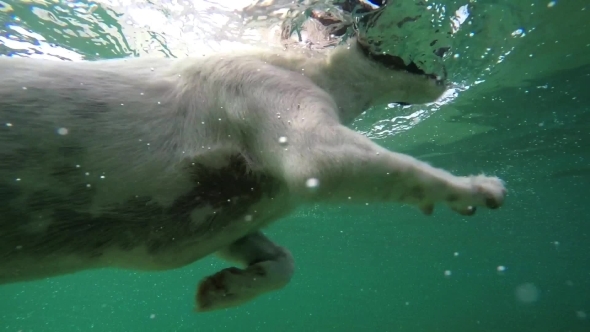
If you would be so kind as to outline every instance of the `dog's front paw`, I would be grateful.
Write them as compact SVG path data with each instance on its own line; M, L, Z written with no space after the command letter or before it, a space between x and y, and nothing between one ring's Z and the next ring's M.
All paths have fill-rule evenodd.
M503 204L506 193L506 190L503 181L496 177L489 177L482 174L477 176L463 177L457 178L455 183L451 183L446 200L448 205L457 212L463 215L473 215L478 207L484 207L492 209L497 209Z

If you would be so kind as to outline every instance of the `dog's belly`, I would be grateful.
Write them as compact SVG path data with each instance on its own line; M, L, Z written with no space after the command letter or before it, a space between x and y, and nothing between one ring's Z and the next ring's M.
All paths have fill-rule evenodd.
M38 185L24 186L14 179L1 175L0 180L0 284L49 277L93 268L112 267L142 270L164 270L185 266L218 250L245 235L275 220L290 210L288 196L279 182L265 175L250 172L243 159L232 155L225 167L205 168L194 162L186 176L180 178L188 183L172 189L178 183L173 181L161 189L169 198L160 200L153 191L142 191L145 187L134 179L117 185L137 188L137 195L114 198L116 202L104 199L104 191L94 190L71 177L70 182L51 185L56 176L38 175ZM156 180L146 176L143 181L150 182Z

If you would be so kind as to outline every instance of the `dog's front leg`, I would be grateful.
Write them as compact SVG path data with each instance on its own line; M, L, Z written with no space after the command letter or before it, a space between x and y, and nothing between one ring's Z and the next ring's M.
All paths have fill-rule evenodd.
M354 201L358 202L381 201L394 201L411 204L418 207L426 214L431 214L436 203L445 203L460 214L469 215L473 214L478 206L494 209L501 206L506 192L502 181L498 178L481 175L463 177L455 176L444 170L435 168L410 156L386 150L364 136L338 124L319 126L304 133L290 133L297 138L287 148L277 151L282 167L282 171L292 191L312 201Z

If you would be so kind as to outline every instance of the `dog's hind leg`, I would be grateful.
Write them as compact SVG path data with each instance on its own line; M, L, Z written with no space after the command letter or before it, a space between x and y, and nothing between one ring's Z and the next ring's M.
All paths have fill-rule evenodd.
M294 261L290 252L286 249L275 244L259 231L241 238L217 253L222 258L239 263L245 267L244 269L233 267L227 268L203 279L199 285L196 299L197 303L196 311L210 311L237 306L243 303L247 302L264 293L282 288L289 282L294 272Z

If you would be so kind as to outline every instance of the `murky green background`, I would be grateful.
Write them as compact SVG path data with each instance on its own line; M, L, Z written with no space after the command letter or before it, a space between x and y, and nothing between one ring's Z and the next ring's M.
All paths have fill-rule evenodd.
M374 136L382 144L460 174L491 172L506 180L510 192L504 207L497 211L481 211L472 218L460 217L441 207L429 218L408 207L391 205L308 207L267 230L273 239L291 249L299 268L289 287L236 309L205 314L192 313L197 280L227 265L211 257L180 270L156 273L109 270L90 271L36 282L0 286L0 331L360 331L546 331L551 332L590 331L590 141L590 27L590 3L563 0L550 7L547 1L479 1L486 5L501 4L527 18L526 29L530 32L505 60L486 75L481 68L469 67L468 53L458 80L489 76L489 80L462 93L459 98L403 131ZM111 58L146 54L144 46L155 41L152 51L168 56L174 53L157 33L143 35L142 43L125 31L119 11L101 5L91 15L77 10L72 1L0 1L0 55L43 53L52 45L68 58ZM409 111L377 109L354 125L357 129L375 134L376 123ZM83 2L82 7L94 6L93 2Z

